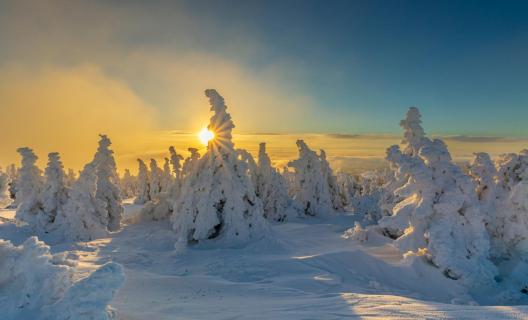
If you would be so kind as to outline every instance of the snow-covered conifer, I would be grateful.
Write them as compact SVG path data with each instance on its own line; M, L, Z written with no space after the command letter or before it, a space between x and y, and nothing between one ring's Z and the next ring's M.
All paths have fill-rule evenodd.
M130 198L136 196L137 190L137 182L136 177L131 174L129 169L125 169L123 176L120 180L121 184L121 189L122 193L125 197Z
M19 182L16 197L18 205L16 213L16 219L26 222L32 227L37 229L41 227L41 223L43 216L43 205L40 197L43 185L41 170L35 165L38 158L30 148L25 147L17 149L18 153L22 156L21 167L19 171Z
M146 165L143 160L137 159L139 165L138 176L138 187L137 196L133 203L138 204L144 204L151 200L150 195L150 182L149 173Z
M294 199L300 203L305 214L312 216L330 213L334 211L327 177L325 175L322 166L321 158L313 151L309 148L303 140L298 140L297 144L299 152L299 159L289 162L288 166L294 168L295 173Z
M63 233L65 239L72 241L89 241L106 236L109 216L106 212L106 203L100 199L96 197L97 180L95 163L88 163L81 172L79 177L74 184L69 194L69 198L62 213L57 216L56 220L57 230Z
M8 177L8 192L10 199L11 197L12 202L9 206L9 208L14 208L18 207L18 203L16 200L16 195L18 188L19 175L19 171L15 164L10 164L12 165L8 165L6 169L6 173Z
M200 154L198 153L198 149L194 148L188 148L189 153L190 151L190 156L186 158L182 167L182 177L185 177L189 175L193 170L194 165L197 163L200 158Z
M237 149L235 150L238 155L238 159L243 162L245 163L246 173L246 174L250 179L255 189L256 189L257 177L257 164L252 155L247 150L243 149Z
M425 136L425 132L421 125L421 115L417 107L410 107L406 115L406 118L400 121L400 125L404 130L404 138L402 144L406 145L404 152L405 154L413 156L418 154L418 152L424 141Z
M171 190L173 182L173 178L172 173L170 166L170 160L167 158L163 159L165 160L163 170L161 174L161 178L160 183L161 187L161 191L165 193L169 193Z
M3 172L0 167L0 208L4 208L5 207L11 203L11 199L9 195L8 188L9 190L9 178L8 174Z
M262 203L255 193L254 187L246 174L246 163L239 160L233 145L231 133L234 126L223 99L215 90L209 89L204 92L209 99L213 113L208 129L215 133L215 139L209 141L208 149L205 155L193 164L183 183L181 194L175 204L174 213L172 217L173 227L178 234L178 245L184 245L189 241L199 241L216 238L226 244L238 243L261 237L266 229L266 222L263 216Z
M170 158L170 163L172 166L172 170L174 174L176 180L179 181L182 177L182 166L180 162L184 159L183 158L182 156L178 154L173 146L169 146ZM191 148L190 147L189 152L190 150L192 155L192 151L190 149L193 149L195 153L197 150L193 148Z
M285 182L283 178L277 170L272 166L271 161L266 151L266 144L261 142L259 146L258 165L256 172L256 193L262 201L264 208L264 215L268 220L277 221L284 221L287 217L290 204L290 200L287 194L287 190Z
M77 178L76 175L75 171L73 169L69 168L66 175L66 186L69 188L71 188L74 184Z
M119 185L119 179L116 168L116 164L113 155L114 151L110 150L111 140L105 135L100 135L100 139L98 149L94 157L95 171L97 181L96 198L103 202L105 205L101 215L106 214L108 215L108 231L114 231L119 230L124 209L123 210L122 201Z
M58 153L54 152L48 154L48 164L45 170L45 181L42 193L43 210L45 215L45 226L47 227L55 221L56 216L62 212L68 199L68 190L66 186L66 177L60 157Z
M161 186L162 172L159 168L155 159L151 159L150 162L150 197L153 201L154 200L158 198L161 192Z
M340 193L337 182L337 179L330 167L328 160L327 162L326 154L324 150L320 150L321 168L325 177L327 181L331 199L332 201L333 209L337 211L344 211L345 202Z
M528 150L523 150L518 154L512 153L501 155L497 161L498 183L501 188L509 191L522 180L521 176L528 166Z
M381 218L380 225L396 239L394 244L404 252L410 251L420 255L424 253L432 263L441 269L446 276L455 279L460 279L467 284L484 283L491 283L497 273L496 267L489 261L490 240L486 231L483 211L478 199L475 186L471 179L453 162L445 144L442 140L423 138L417 154L401 152L398 146L393 146L387 150L387 158L393 168L397 168L400 174L407 177L407 183L394 191L398 196L404 199L393 207L393 215Z

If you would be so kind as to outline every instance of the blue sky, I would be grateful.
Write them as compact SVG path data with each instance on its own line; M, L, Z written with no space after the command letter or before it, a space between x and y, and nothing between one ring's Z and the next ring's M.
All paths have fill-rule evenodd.
M394 129L393 123L408 105L418 105L428 117L426 121L429 130L449 134L527 135L528 130L524 123L528 115L528 2L523 1L254 1L195 1L187 6L198 19L212 20L218 27L218 34L228 37L223 30L239 30L256 39L262 46L257 54L249 58L250 65L256 68L280 60L291 61L302 75L302 88L315 98L318 106L332 114L358 116L365 120L352 129L347 127L347 122L337 118L324 124L331 130L389 131ZM248 58L242 53L240 59Z

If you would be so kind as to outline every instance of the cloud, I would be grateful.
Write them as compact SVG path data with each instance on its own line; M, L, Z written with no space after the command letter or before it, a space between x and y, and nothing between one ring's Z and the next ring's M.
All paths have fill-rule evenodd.
M462 135L459 135L455 136L447 136L442 139L461 142L470 142L483 143L494 142L507 141L511 139L511 138L495 136L472 136Z
M79 168L91 159L95 150L99 133L106 133L113 140L115 149L124 152L139 146L153 129L153 117L155 110L149 106L128 87L104 74L97 66L87 65L70 68L29 68L18 65L0 67L0 113L2 121L0 140L0 163L7 163L17 160L15 149L21 146L33 147L41 158L41 163L45 162L46 154L53 151L61 152L65 161L69 165Z
M358 134L343 134L335 133L333 134L328 134L326 135L330 138L341 139L356 139L362 136Z

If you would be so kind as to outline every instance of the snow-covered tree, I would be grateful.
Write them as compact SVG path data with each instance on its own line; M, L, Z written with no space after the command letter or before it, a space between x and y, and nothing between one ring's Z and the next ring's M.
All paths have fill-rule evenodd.
M162 170L160 169L159 168L155 159L151 159L150 162L150 198L153 200L158 198L161 192L161 190Z
M113 156L114 151L110 150L111 140L105 135L100 135L99 146L94 158L95 172L97 179L96 198L105 204L104 209L101 213L101 215L106 214L108 215L108 231L114 231L119 230L124 209L123 210L122 201L119 185L119 178L117 173L115 160Z
M73 169L69 168L66 175L66 186L69 188L71 188L74 184L77 178L76 175L75 171Z
M9 176L0 169L0 208L3 208L7 206L11 203L11 199L9 195L8 188L9 190Z
M182 177L185 177L189 175L193 170L194 165L197 163L200 158L200 154L198 153L198 149L194 148L188 148L189 153L190 151L190 156L186 158L182 167Z
M108 305L110 301L124 282L124 274L121 266L114 263L105 264L87 277L74 283L74 279L79 277L75 261L67 260L65 253L51 254L50 247L40 241L35 237L31 237L19 246L15 246L11 242L0 239L0 287L2 294L0 305L3 320L29 319L42 320L93 319L110 319Z
M349 209L350 209L356 214L363 215L368 221L377 222L382 216L382 211L379 205L380 200L383 193L382 183L379 181L377 176L374 178L370 178L363 175L355 176L343 172L337 173L337 182L341 199Z
M161 191L165 193L169 193L171 190L174 180L172 174L172 172L170 166L170 160L166 157L165 160L163 170L161 174Z
M256 192L258 196L262 201L264 208L264 215L268 220L277 221L285 221L288 215L288 211L290 210L290 200L288 196L285 181L276 168L272 166L271 161L266 151L266 143L260 143L259 147L258 164L256 171Z
M143 160L137 159L139 165L138 176L138 187L137 196L134 201L135 204L144 204L151 200L150 195L150 181L148 169L146 165Z
M309 148L303 140L298 140L297 144L299 152L299 159L289 162L288 166L294 168L295 172L295 180L294 199L300 203L306 215L315 216L330 213L334 211L333 204L327 177L324 172L320 156Z
M55 222L57 231L63 233L65 239L71 241L89 241L106 236L109 216L106 212L106 203L100 199L96 197L97 180L95 163L88 163L81 172L79 177L74 184L69 194L69 198L62 213L58 215Z
M40 228L44 219L43 206L40 195L42 190L43 184L41 173L41 170L35 165L38 158L30 148L25 147L17 149L18 153L22 156L21 166L19 172L20 177L19 178L18 188L16 196L18 207L16 213L16 219L26 222L32 227L36 229Z
M404 150L404 154L412 156L417 155L420 148L424 142L425 136L425 132L421 125L421 115L417 107L410 107L406 115L406 118L400 121L400 125L404 130L404 138L402 142L407 147Z
M427 140L424 130L421 125L421 114L417 107L412 107L407 111L405 119L400 121L400 126L404 131L404 136L401 142L405 147L403 153L410 156L417 156L420 148ZM391 170L388 177L384 190L381 195L380 206L383 216L391 215L396 204L403 200L403 198L399 196L396 190L406 184L408 179L407 172L399 170L395 167L390 167ZM389 165L393 166L393 163L389 161Z
M497 231L497 237L502 245L499 251L503 258L511 258L512 256L523 257L526 263L528 260L528 251L528 168L525 168L524 172L519 175L520 181L512 189L507 200L507 206L498 212Z
M136 196L137 192L137 184L136 177L131 174L129 169L125 169L123 176L120 180L122 193L125 197L130 198Z
M246 174L250 179L250 180L256 190L257 178L257 164L252 155L247 150L243 149L237 149L235 150L238 155L238 159L243 162L244 162L246 170Z
M172 170L177 181L180 181L182 177L182 166L180 162L184 159L183 158L182 156L178 154L173 146L169 146L170 158L170 163L172 166ZM197 152L197 149L193 148L191 148L188 150L192 153L191 149L195 152Z
M56 216L62 212L68 199L68 189L66 186L66 177L59 153L54 152L48 154L48 164L45 170L45 181L41 197L42 197L43 209L45 217L46 228L49 228L51 224L55 221Z
M497 176L498 183L500 187L509 191L522 180L521 176L528 166L528 150L523 150L518 154L512 153L501 155L497 161L498 177Z
M246 164L239 159L233 145L231 132L234 126L223 99L215 90L209 89L204 92L209 99L213 113L208 128L215 133L215 139L210 140L206 154L192 165L188 174L183 183L180 196L176 202L172 218L173 226L178 235L178 246L182 246L191 241L201 241L214 238L228 245L262 237L267 226L263 214L262 203L255 193L254 187L246 174Z
M12 164L6 167L6 175L7 173L9 183L8 184L8 189L9 197L11 198L12 202L9 206L9 208L14 208L18 207L18 201L16 201L16 195L18 188L19 174L18 169L15 164Z
M327 181L330 195L332 202L333 209L337 211L343 211L344 209L345 202L340 193L337 182L337 179L330 167L328 160L327 162L326 154L324 150L320 150L321 168L325 177Z
M497 271L489 259L490 241L485 227L484 214L478 199L475 186L470 177L454 164L444 142L438 139L432 140L423 137L417 154L413 152L401 152L398 146L393 146L387 150L387 159L393 168L397 168L400 175L407 177L406 183L394 191L396 195L404 199L393 207L393 215L382 218L379 225L396 239L394 243L403 252L412 252L418 255L424 255L447 276L454 279L461 279L464 283L473 285L493 282Z

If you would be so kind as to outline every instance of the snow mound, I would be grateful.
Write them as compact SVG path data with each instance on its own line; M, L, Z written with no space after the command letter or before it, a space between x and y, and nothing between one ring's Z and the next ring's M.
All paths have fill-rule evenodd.
M120 265L109 263L103 266L86 278L76 282L73 281L76 271L75 262L67 259L65 254L50 254L50 247L35 237L30 237L21 246L14 246L10 241L0 240L0 305L3 314L1 319L34 319L38 320L85 319L92 319L103 320L112 318L113 314L108 307L109 302L124 281L123 271Z

